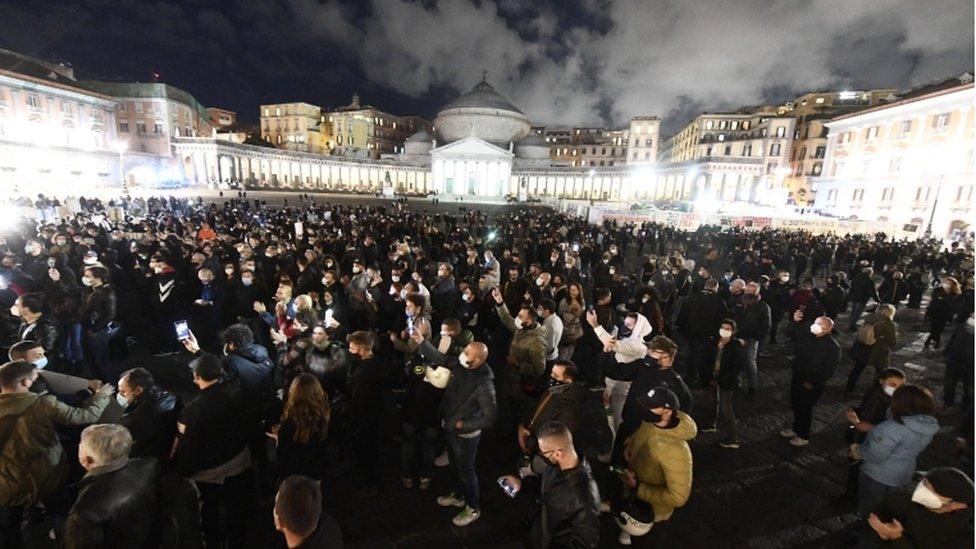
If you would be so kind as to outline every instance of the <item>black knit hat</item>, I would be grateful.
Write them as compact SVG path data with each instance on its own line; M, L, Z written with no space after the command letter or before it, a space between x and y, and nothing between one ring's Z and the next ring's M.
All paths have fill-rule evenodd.
M930 469L924 477L932 487L933 490L941 496L950 498L954 501L960 502L972 506L974 499L974 483L962 471L956 468L948 467Z

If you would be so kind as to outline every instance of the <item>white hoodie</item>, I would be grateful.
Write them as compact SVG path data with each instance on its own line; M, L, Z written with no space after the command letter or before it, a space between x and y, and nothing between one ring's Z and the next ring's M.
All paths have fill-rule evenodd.
M646 355L647 349L643 338L652 333L652 328L645 316L637 313L637 321L634 328L629 336L617 342L615 353L615 358L618 363L626 363L641 359ZM602 326L598 325L594 330L598 338L606 345L613 337Z

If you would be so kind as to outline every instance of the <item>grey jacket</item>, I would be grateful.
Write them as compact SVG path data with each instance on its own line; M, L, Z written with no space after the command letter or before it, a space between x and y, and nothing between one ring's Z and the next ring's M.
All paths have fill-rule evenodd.
M444 422L445 431L450 435L464 435L493 426L497 418L497 401L493 381L493 373L487 363L476 369L462 367L456 357L448 357L442 354L425 339L420 344L418 351L423 358L451 370L452 376L445 390L441 405L441 416ZM462 428L457 431L456 426L457 421L462 421Z

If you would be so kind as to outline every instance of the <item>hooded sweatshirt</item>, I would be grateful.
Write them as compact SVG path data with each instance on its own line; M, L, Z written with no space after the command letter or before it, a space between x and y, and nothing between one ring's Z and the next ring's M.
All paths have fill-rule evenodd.
M636 323L634 328L629 336L623 339L618 341L615 351L615 359L620 363L630 362L643 359L647 351L644 338L652 332L652 328L649 322L645 316L638 313ZM602 326L598 325L594 330L601 342L605 344L613 338Z

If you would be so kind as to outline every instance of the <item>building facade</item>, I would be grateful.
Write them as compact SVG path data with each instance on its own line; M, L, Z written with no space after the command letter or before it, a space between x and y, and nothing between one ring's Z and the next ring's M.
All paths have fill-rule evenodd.
M972 75L965 74L957 78L907 93L894 102L835 118L826 124L829 130L823 173L814 179L815 209L839 217L866 220L882 220L901 225L911 225L917 233L928 232L935 236L946 237L955 231L969 229L973 213L974 157L974 92Z
M433 125L427 120L418 116L397 116L382 111L372 106L361 104L359 95L355 93L350 104L326 113L326 121L330 124L334 138L333 154L344 156L377 159L386 154L396 154L403 153L405 143L408 137L421 130L433 134Z
M790 173L786 176L784 184L789 194L788 199L799 205L812 204L814 199L811 189L811 179L821 175L826 152L827 138L827 128L825 123L836 116L875 106L892 99L896 89L881 89L865 91L850 90L840 91L814 92L797 97L794 101L786 103L787 113L796 119L796 124L789 164Z
M114 97L117 103L115 111L119 139L127 143L127 151L135 153L145 153L162 157L169 157L171 153L171 138L184 136L197 137L214 135L207 110L188 92L164 83L122 83L86 81L79 84L96 92Z
M655 116L632 117L627 135L629 142L627 143L626 162L632 165L650 165L657 162L660 143L660 118Z
M326 120L320 107L307 103L296 102L288 103L260 105L260 125L262 138L280 149L319 154L327 154L332 150L334 143L332 137L331 126Z
M219 130L236 125L237 123L237 116L235 111L216 107L210 107L206 108L211 126Z

